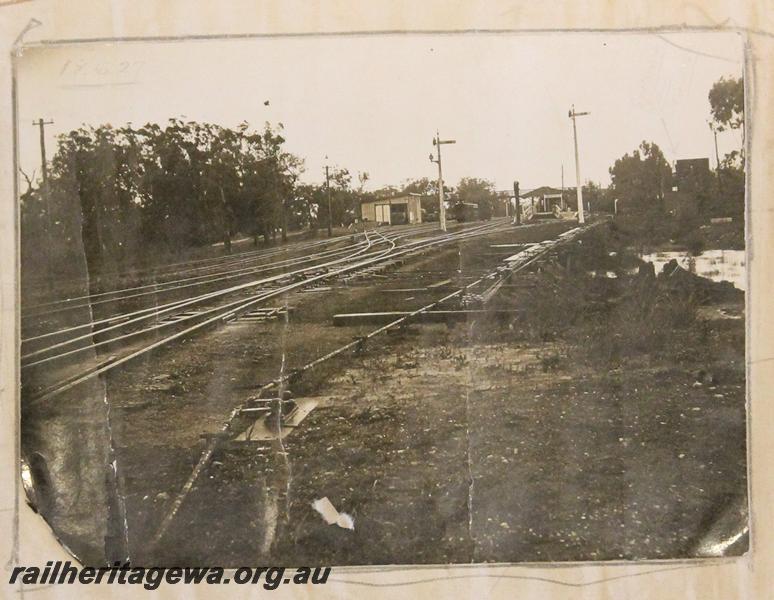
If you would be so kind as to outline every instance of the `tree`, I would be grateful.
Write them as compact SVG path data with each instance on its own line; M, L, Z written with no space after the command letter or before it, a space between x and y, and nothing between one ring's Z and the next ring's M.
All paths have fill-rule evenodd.
M348 169L339 167L331 167L329 171L331 202L331 215L332 225L349 225L354 222L359 210L358 193L351 188L352 177ZM325 203L318 211L318 217L322 225L328 226L328 217L327 196L326 194Z
M136 131L140 150L140 174L139 189L142 214L142 235L146 243L177 254L181 249L206 243L210 238L212 229L206 208L205 183L203 179L204 162L207 151L199 147L208 143L202 138L205 134L196 124L186 123L172 118L164 127L154 124L148 124Z
M656 144L643 141L637 149L633 151L631 155L627 154L616 160L614 165L609 169L615 197L630 210L637 212L662 211L664 193L672 187L672 171L661 150Z
M149 123L141 127L86 126L59 136L56 153L50 163L47 196L30 179L30 188L22 197L23 248L34 250L33 238L55 240L51 253L57 264L75 263L83 255L92 275L139 266L161 252L178 254L190 247L222 241L226 252L230 252L232 238L239 229L257 237L263 233L267 241L281 228L284 238L288 228L287 207L295 195L294 189L303 162L285 150L280 123L276 129L267 124L262 132L255 132L244 122L236 130L209 123L171 119L164 124Z
M190 155L198 158L197 165L201 170L201 180L198 187L203 197L203 207L221 233L225 251L230 255L232 238L236 232L236 216L239 212L242 199L240 192L241 184L241 158L242 145L241 132L223 128L217 125L206 124L199 127L195 140L195 145L189 149Z
M139 245L136 229L139 223L138 193L136 168L137 154L126 131L106 125L98 127L84 127L59 136L57 151L50 165L49 188L38 195L43 200L42 193L48 193L48 204L52 214L42 222L42 227L54 229L47 235L58 246L53 253L59 260L82 252L91 273L96 275L101 271L122 268L127 259L131 258Z
M491 219L497 197L493 183L487 180L470 177L466 177L460 181L453 196L454 203L475 204L478 206L478 215L480 219L485 220Z
M412 193L419 194L422 196L437 196L437 179L429 179L423 176L423 178L412 180L405 180L402 185L402 193Z
M708 98L710 105L710 127L716 135L725 131L736 130L741 131L741 144L739 148L728 153L721 161L718 156L716 205L714 211L720 214L734 214L742 216L744 208L745 169L744 94L743 78L722 78L715 83L709 91Z
M740 149L727 154L723 162L726 168L744 168L744 90L742 78L727 78L723 77L711 87L708 96L711 117L710 127L716 134L731 130L739 130L741 134L741 145Z
M401 188L393 185L388 185L377 189L371 192L374 198L386 198L390 197L395 196L401 193Z
M708 97L711 109L711 115L716 128L720 132L729 129L743 129L744 123L744 90L742 78L728 78L722 77L712 87L709 92Z
M612 213L614 210L614 203L607 189L603 189L599 184L589 180L583 186L583 193L584 203L587 204L592 212L605 212ZM576 194L573 194L573 199L577 207L577 201Z
M295 194L295 186L303 164L299 158L283 150L285 140L281 133L283 127L281 123L275 129L266 123L263 133L251 133L246 130L248 126L245 122L240 128L242 132L243 146L242 162L240 168L242 183L241 221L244 233L249 233L257 244L259 235L263 235L265 244L275 238L277 230L281 230L283 240L287 239L287 232L289 221L288 207Z
M672 188L672 171L661 150L656 144L643 141L631 155L627 154L615 161L614 165L610 168L612 197L617 198L619 211L629 215L633 234L642 242L658 238L664 219L664 196L666 191Z
M326 192L324 186L306 184L295 186L294 192L289 201L287 208L290 227L298 229L308 226L312 231L316 231L319 225L318 213L321 207L326 201Z
M370 179L370 174L364 171L358 173L358 177L359 185L358 191L363 194L364 188L366 184Z

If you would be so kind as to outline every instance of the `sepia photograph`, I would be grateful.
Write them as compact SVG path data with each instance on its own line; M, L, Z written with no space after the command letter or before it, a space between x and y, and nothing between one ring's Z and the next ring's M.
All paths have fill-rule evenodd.
M123 562L151 566L251 565L318 566L613 562L736 557L748 552L746 151L750 124L745 121L745 46L741 34L717 31L656 32L388 33L22 44L14 56L18 187L21 477L27 501L74 560L93 567Z

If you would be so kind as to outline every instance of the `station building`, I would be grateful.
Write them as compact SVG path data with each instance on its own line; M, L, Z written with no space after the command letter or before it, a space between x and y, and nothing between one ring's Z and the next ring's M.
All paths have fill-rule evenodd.
M557 211L567 211L567 204L563 190L547 186L543 186L523 193L519 197L529 200L535 214L539 216L552 214Z
M421 195L411 193L361 202L361 217L364 221L384 225L417 224L422 223Z

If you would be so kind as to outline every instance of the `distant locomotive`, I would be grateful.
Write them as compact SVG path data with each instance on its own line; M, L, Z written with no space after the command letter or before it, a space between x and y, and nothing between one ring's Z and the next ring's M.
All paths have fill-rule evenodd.
M465 222L476 221L480 219L479 208L478 204L467 202L457 202L451 206L449 210L450 214L450 217L458 222Z

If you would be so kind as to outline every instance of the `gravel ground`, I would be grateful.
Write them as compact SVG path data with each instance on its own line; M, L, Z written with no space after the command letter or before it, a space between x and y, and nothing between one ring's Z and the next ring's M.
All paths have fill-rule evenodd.
M316 397L320 405L282 440L228 445L217 452L157 549L148 542L202 452L201 435L218 431L232 410L284 368L301 365L376 327L333 327L329 318L335 313L368 310L410 310L447 291L385 292L389 288L422 288L447 278L460 282L496 265L510 250L491 245L538 241L570 227L564 222L493 236L409 261L394 278L286 298L295 309L285 322L225 326L192 339L108 376L105 388L111 411L111 441L115 448L133 563L174 565L307 564L329 565L601 560L694 557L729 510L738 516L746 503L745 450L744 319L701 320L702 337L677 329L662 348L622 358L578 360L579 353L591 347L588 328L571 323L563 333L545 332L545 318L525 291L538 289L549 299L558 284L555 268L518 276L503 293L502 306L521 310L519 317L445 325L414 325L358 353L326 363L292 388L297 397ZM323 496L354 518L354 531L326 525L310 504ZM602 281L593 292L618 303L614 285ZM723 295L723 306L743 314L743 298ZM603 337L613 339L622 324L611 317ZM575 256L576 269L589 267ZM746 542L730 549L742 553Z

